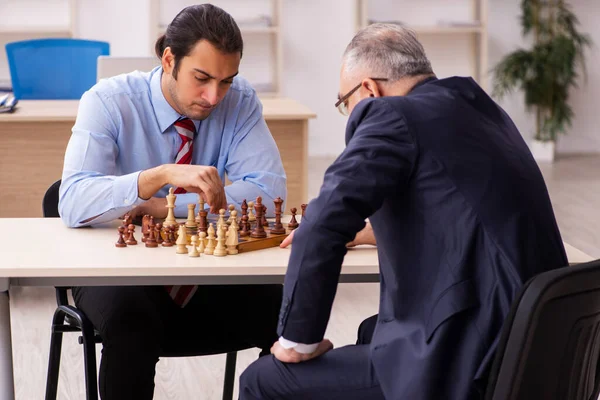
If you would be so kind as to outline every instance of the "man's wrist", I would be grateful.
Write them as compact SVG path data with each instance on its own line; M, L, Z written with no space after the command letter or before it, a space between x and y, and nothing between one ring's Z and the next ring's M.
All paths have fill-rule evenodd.
M280 344L284 349L294 349L297 353L308 354L313 353L317 348L319 343L310 344L306 344L294 342L286 339L282 336L278 339Z
M146 200L150 199L154 194L169 182L169 176L170 170L168 165L161 165L141 172L138 179L138 194L139 198Z

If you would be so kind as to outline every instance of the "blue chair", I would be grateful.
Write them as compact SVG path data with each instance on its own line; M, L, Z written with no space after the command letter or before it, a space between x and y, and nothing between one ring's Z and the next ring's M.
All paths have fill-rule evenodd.
M17 99L37 100L52 99L80 99L83 93L96 83L97 67L97 58L102 55L109 55L110 48L109 43L105 42L66 38L64 39L39 39L14 42L5 44L14 94Z

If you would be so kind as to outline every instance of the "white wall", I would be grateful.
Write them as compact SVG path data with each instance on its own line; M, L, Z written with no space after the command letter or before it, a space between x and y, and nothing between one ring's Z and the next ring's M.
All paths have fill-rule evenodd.
M345 118L339 115L333 106L337 96L340 58L345 47L354 34L356 11L353 0L284 0L283 17L284 64L284 81L282 93L307 105L319 116L310 123L310 155L337 155L343 150ZM79 37L110 41L112 55L150 55L153 39L150 32L150 0L105 0L101 2L94 0L79 0L79 17L76 32ZM600 114L597 110L596 98L600 91L600 70L596 68L600 59L600 24L595 23L600 13L597 0L571 0L573 6L582 23L582 30L590 34L596 45L587 55L588 80L572 93L572 103L576 115L572 129L559 139L559 152L600 152L600 133L596 131L600 124ZM503 55L523 45L518 19L520 1L489 0L489 68L495 65ZM469 63L469 40L464 37L431 37L423 37L424 44L438 75L445 76L450 74L467 75L472 74L472 67ZM532 138L533 124L531 116L525 112L520 94L515 94L500 102L514 120L526 139ZM447 0L422 0L418 3L407 0L394 0L394 4L409 1L412 7L423 7L429 10L445 5L443 15L444 19L465 19L465 6L472 0L454 0L456 7L447 7ZM390 0L372 0L375 13ZM413 13L413 18L426 19L430 13ZM389 14L389 19L405 19L408 14L394 15ZM222 0L216 3L225 8L232 0ZM252 62L260 63L261 59L248 55ZM433 23L440 15L432 13ZM5 17L0 14L0 27ZM39 0L19 0L30 2ZM235 15L236 8L230 12ZM8 0L0 0L0 4Z

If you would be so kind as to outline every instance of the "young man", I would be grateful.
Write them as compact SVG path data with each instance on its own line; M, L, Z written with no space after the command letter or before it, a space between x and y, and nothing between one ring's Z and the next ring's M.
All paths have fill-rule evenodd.
M166 217L166 195L170 186L178 194L176 216L186 217L188 203L197 203L198 195L203 197L213 213L229 204L262 196L266 202L286 194L286 179L278 150L262 116L262 107L254 91L244 79L237 76L243 47L240 31L231 16L215 6L205 4L186 8L178 14L155 45L161 66L148 73L136 72L101 81L82 97L78 116L66 154L60 194L59 213L68 226L77 227L113 220L128 212L134 215L147 213L159 217ZM276 324L281 298L281 285L234 286L118 287L77 287L73 291L76 304L87 315L103 338L103 350L99 376L101 397L105 400L128 399L153 399L155 365L161 355L218 353L259 346L266 355L276 335ZM223 184L225 172L233 183L225 188Z
M318 198L309 204L299 229L295 232L278 328L280 338L272 347L273 356L258 360L240 377L241 400L270 399L361 399L462 400L481 399L501 327L516 293L526 280L538 273L567 265L567 260L543 178L519 132L504 111L470 78L435 79L430 63L414 33L397 25L373 24L358 33L344 53L338 106L345 115L351 114L346 133L347 148L328 169ZM380 260L381 298L378 319L370 345L347 346L335 350L324 336L347 243L373 242L376 237ZM362 230L368 217L375 235Z

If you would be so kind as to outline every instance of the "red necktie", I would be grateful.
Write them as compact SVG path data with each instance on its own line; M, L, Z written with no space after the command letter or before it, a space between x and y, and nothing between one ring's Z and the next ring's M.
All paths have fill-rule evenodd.
M175 122L174 125L182 141L175 160L176 164L190 164L192 159L193 147L193 140L195 132L195 126L192 120L188 118L184 118ZM186 190L178 187L174 192L176 194L186 193Z
M195 132L195 126L192 120L188 118L183 118L183 119L176 121L174 125L176 130L181 138L182 142L179 149L175 160L176 164L190 164L191 162L193 150L193 140ZM197 289L197 285L174 285L172 286L165 286L170 295L176 303L181 307L185 307L193 296ZM177 194L187 193L185 189L178 187L173 193Z

